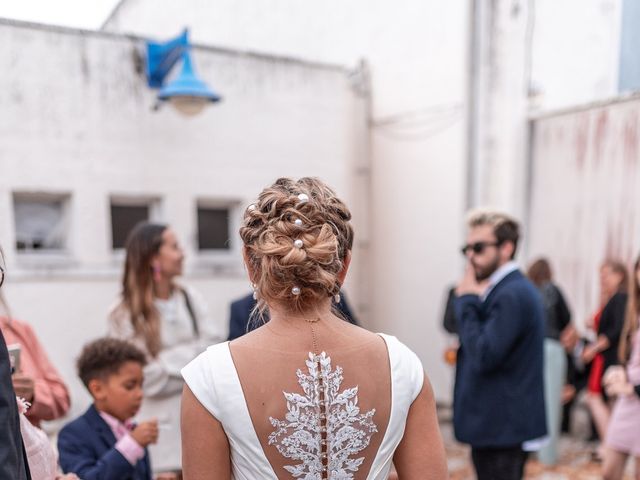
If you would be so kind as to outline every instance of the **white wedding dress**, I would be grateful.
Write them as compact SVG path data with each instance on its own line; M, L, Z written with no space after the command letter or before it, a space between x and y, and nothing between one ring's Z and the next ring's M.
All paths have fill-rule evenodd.
M277 366L278 372L273 372L262 365L256 376L273 375L258 388L278 404L277 413L256 419L255 412L266 403L257 398L245 399L245 392L251 389L247 384L261 382L240 377L228 341L212 346L181 370L185 381L200 403L222 424L230 444L232 477L236 480L278 479L329 480L363 479L372 480L387 480L394 453L402 438L409 409L422 388L424 377L422 364L414 353L394 337L380 334L386 345L389 378L382 382L375 377L381 370L374 361L369 371L366 358L356 352L350 356L335 352L309 353L307 358L289 357ZM383 382L390 394L372 398L364 397ZM373 386L365 390L349 382L355 379ZM349 376L349 368L359 371L359 375ZM332 360L333 353L347 364ZM274 459L279 460L280 467L273 466ZM249 405L256 405L255 410L250 410ZM270 384L274 389L266 393Z

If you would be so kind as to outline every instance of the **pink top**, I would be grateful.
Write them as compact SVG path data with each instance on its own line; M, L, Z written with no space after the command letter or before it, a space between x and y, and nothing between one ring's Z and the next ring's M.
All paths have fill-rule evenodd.
M52 420L63 416L69 408L70 400L67 388L58 372L52 364L30 325L15 319L9 319L5 317L0 317L0 328L5 338L7 345L14 344L21 344L20 371L26 375L33 377L35 385L34 398L26 416L34 426L39 426L41 420Z
M105 421L112 431L117 441L115 447L125 458L131 465L134 465L145 456L145 449L128 433L134 428L134 424L128 419L124 424L111 415L105 412L99 411L100 416Z

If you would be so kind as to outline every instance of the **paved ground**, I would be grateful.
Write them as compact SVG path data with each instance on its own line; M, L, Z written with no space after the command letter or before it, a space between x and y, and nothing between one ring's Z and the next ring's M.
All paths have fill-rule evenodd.
M581 439L586 438L585 417L578 419L578 424L570 436L566 435L561 439L558 465L551 467L543 465L533 458L527 462L525 478L531 480L597 480L602 478L600 463L592 461L592 454L597 446L592 442L587 442ZM441 427L447 452L450 476L451 480L474 480L474 476L468 448L454 441L450 419L450 413L445 410L443 413L439 412L441 419ZM624 480L633 480L633 462L629 462L627 473ZM578 412L578 417L584 413Z

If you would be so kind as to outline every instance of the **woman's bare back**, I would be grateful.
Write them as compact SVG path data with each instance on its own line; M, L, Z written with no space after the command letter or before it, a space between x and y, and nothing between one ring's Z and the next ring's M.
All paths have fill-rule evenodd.
M265 455L279 478L292 478L292 474L320 474L319 478L366 478L387 429L391 407L391 382L388 350L383 338L335 317L319 320L270 321L262 327L230 344L230 349L254 428Z

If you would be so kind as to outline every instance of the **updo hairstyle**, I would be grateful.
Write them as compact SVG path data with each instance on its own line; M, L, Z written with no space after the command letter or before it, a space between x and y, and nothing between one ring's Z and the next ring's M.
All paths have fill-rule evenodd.
M317 178L304 177L296 181L289 178L280 178L273 184L262 191L257 201L246 209L243 224L240 230L257 295L259 312L264 312L267 304L276 303L296 312L307 312L321 301L338 293L341 287L338 276L344 266L344 262L353 244L353 230L350 222L351 214L346 206L327 185Z

